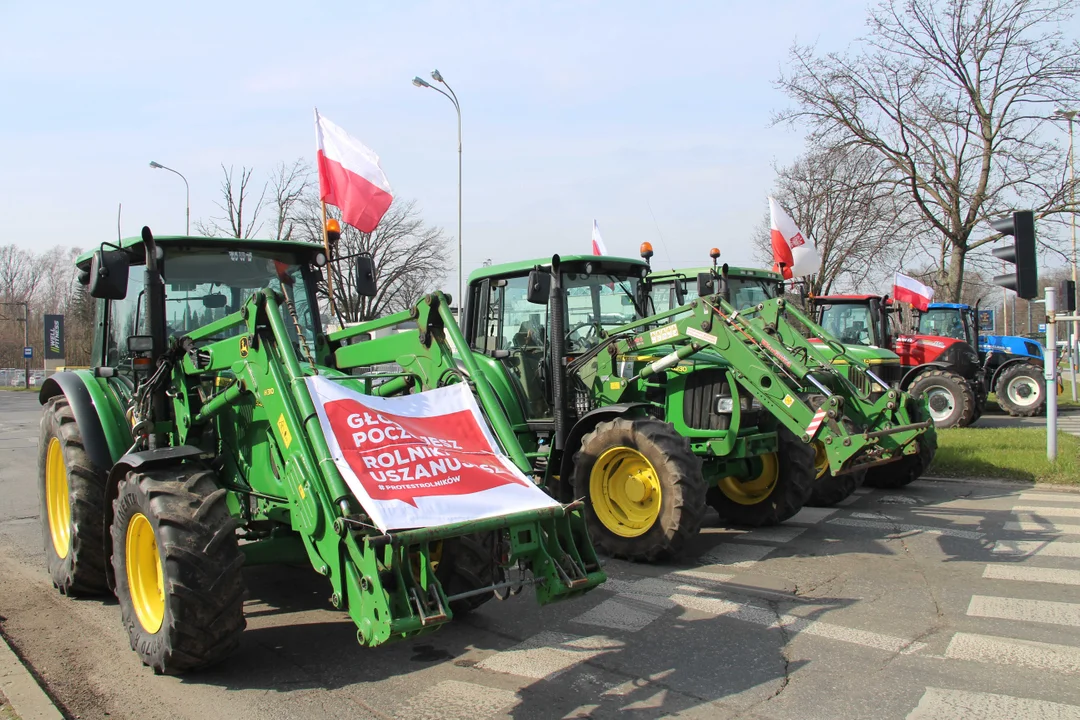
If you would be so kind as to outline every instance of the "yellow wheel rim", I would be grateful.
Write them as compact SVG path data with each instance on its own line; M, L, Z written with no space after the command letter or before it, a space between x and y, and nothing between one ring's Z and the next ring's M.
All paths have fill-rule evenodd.
M724 477L719 481L718 486L725 496L736 503L744 505L755 505L769 497L775 488L779 477L779 467L778 458L776 452L758 456L761 467L759 474L751 479L745 481L733 476Z
M605 527L617 536L631 538L643 535L653 526L659 517L661 506L661 483L653 466L646 457L636 450L626 447L615 447L606 451L598 458L591 471L589 487L591 505L597 517Z
M151 634L156 633L162 626L165 606L164 593L163 572L154 529L145 515L137 513L129 520L126 537L126 571L129 591L135 613L142 627Z
M71 532L71 510L68 479L61 445L58 438L52 437L47 450L45 473L45 490L47 514L47 521L53 546L60 559L66 558L70 550Z
M818 442L815 445L815 457L814 461L815 473L815 479L818 479L825 475L829 468L829 463L826 449L822 443Z

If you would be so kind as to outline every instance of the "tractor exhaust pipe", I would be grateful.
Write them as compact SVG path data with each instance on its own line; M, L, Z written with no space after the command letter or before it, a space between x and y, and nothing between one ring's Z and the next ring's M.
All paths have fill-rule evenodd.
M552 447L556 450L564 450L568 421L565 381L565 339L564 302L562 294L560 268L560 258L557 254L552 257L551 266L552 281L550 287L549 304L551 335L550 339L551 357L552 399L555 430Z

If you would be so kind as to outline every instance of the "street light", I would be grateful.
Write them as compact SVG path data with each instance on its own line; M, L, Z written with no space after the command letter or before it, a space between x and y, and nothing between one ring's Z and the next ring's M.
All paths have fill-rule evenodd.
M185 182L186 196L186 235L190 235L190 191L188 182L182 174L175 170L160 164L155 161L151 161L149 164L152 169L164 169L178 175Z
M1070 191L1072 250L1072 280L1075 286L1077 279L1077 244L1076 221L1075 188L1074 140L1073 126L1074 120L1080 111L1073 109L1058 109L1054 116L1068 121L1069 139ZM1075 371L1076 344L1080 334L1080 321L1074 321L1072 336L1070 344L1070 357L1073 370L1071 379L1073 402L1077 401L1077 381Z
M464 303L463 278L462 243L462 153L461 130L461 115L460 106L456 95L437 69L432 71L431 76L435 81L444 85L449 93L436 86L431 84L417 76L411 81L415 86L435 90L449 99L455 108L458 122L458 151L459 155L458 192L458 265L459 285L458 304L459 321L463 317L462 310Z

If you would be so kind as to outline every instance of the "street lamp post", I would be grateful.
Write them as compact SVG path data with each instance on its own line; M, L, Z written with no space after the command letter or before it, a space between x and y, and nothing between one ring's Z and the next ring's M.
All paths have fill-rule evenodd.
M15 320L24 324L24 347L29 347L29 305L28 301L21 301L19 302L0 302L0 305L9 306L22 306L24 310L24 318ZM30 388L30 359L24 356L25 374L24 387Z
M461 128L461 115L460 106L456 95L437 69L431 72L432 78L446 87L449 93L425 81L417 76L412 81L415 86L424 87L435 90L449 99L456 110L458 125L458 152L459 156L458 171L458 264L459 288L457 301L459 325L463 316L464 299L463 282L462 237L462 151Z
M152 169L164 169L178 175L185 182L186 198L186 229L185 234L190 236L190 191L188 182L184 176L179 172L173 169L160 164L155 161L151 161L149 164Z
M1069 140L1070 189L1071 223L1072 263L1072 280L1075 286L1077 279L1077 245L1075 189L1074 139L1073 122L1080 111L1073 109L1060 109L1054 114L1068 121ZM1072 399L1075 403L1078 398L1076 371L1076 364L1077 342L1080 337L1080 321L1073 321L1069 347L1070 347Z

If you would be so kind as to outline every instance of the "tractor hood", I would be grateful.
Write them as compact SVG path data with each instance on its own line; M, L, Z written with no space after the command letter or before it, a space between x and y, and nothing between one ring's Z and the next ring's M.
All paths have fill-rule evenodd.
M1039 342L1015 336L998 336L979 336L979 353L993 353L1043 359L1044 355L1043 347Z

